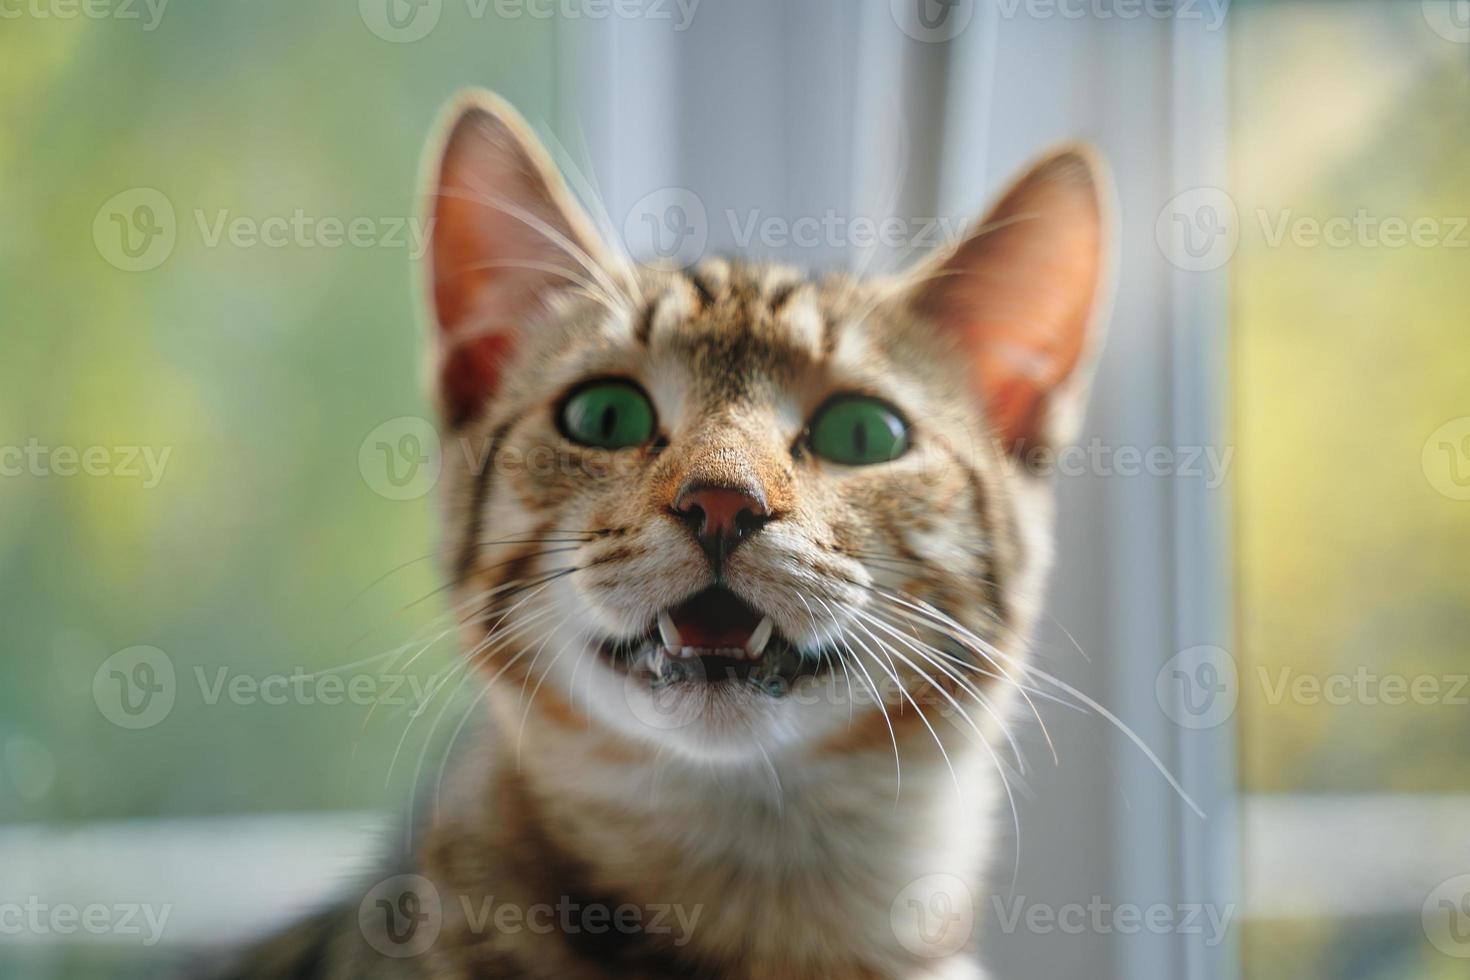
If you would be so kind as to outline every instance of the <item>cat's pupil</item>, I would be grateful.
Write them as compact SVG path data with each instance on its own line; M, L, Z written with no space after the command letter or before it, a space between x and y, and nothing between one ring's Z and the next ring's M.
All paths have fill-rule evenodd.
M867 429L861 420L854 423L852 438L855 451L860 456L866 456L868 447L868 438Z
M610 438L614 431L617 420L617 412L616 407L610 404L604 407L600 420L601 435L605 438Z

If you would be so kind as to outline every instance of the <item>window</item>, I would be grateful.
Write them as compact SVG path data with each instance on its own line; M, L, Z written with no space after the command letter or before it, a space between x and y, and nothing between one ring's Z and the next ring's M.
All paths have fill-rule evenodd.
M1238 636L1243 875L1249 915L1242 937L1245 976L1267 980L1301 977L1434 978L1464 975L1470 933L1470 866L1470 696L1470 355L1470 232L1470 143L1465 108L1470 86L1469 23L1454 23L1455 4L1239 4L1231 14L1232 184L1241 235L1231 267Z

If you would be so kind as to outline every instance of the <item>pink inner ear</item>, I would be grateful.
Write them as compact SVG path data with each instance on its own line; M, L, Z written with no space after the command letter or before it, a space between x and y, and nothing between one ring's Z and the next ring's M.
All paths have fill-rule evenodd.
M940 274L923 288L919 307L960 340L971 358L975 382L982 395L991 427L1009 453L1049 442L1046 426L1049 399L1079 366L1086 348L1092 308L1101 270L1102 229L1096 191L1084 163L1066 156L1049 161L1026 176L1001 202L977 232L944 261Z
M482 412L496 394L524 334L546 310L553 294L580 280L588 263L602 263L602 253L588 222L570 198L544 151L514 110L494 99L475 99L462 110L452 126L440 164L433 206L434 219L428 268L442 361L439 371L440 397L448 423L459 426Z
M504 365L514 346L508 330L470 338L455 337L458 331L474 328L476 319L488 312L484 308L507 271L485 264L494 259L486 233L485 207L464 195L465 181L454 152L446 156L435 211L430 267L433 298L443 354L440 367L439 388L448 423L457 427L473 418L499 387Z
M445 352L441 365L439 383L448 423L453 427L462 425L478 415L490 395L499 388L504 368L512 349L512 337L507 333L487 334Z

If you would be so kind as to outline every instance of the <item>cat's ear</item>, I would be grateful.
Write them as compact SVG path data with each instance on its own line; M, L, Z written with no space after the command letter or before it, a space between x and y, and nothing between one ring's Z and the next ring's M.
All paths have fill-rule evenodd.
M994 435L1011 455L1020 455L1035 447L1055 447L1072 440L1081 421L1093 353L1097 350L1102 326L1110 216L1105 170L1094 151L1083 145L1070 145L1054 151L1022 173L989 214L958 246L922 264L907 287L906 296L916 309L955 338L968 361Z
M427 259L427 291L434 315L435 385L446 423L456 427L478 415L496 392L519 335L559 291L600 277L600 270L613 267L603 244L528 125L510 105L487 91L465 93L448 106L441 130L443 136L430 162L430 247Z

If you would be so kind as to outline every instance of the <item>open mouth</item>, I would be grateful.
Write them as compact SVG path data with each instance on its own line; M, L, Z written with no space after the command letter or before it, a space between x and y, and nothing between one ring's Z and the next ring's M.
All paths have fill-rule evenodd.
M803 656L799 650L776 630L770 617L755 609L729 589L717 585L706 588L678 604L661 611L645 636L604 644L604 653L621 668L646 672L655 686L679 683L747 682L779 697L797 677L818 674L828 658Z

